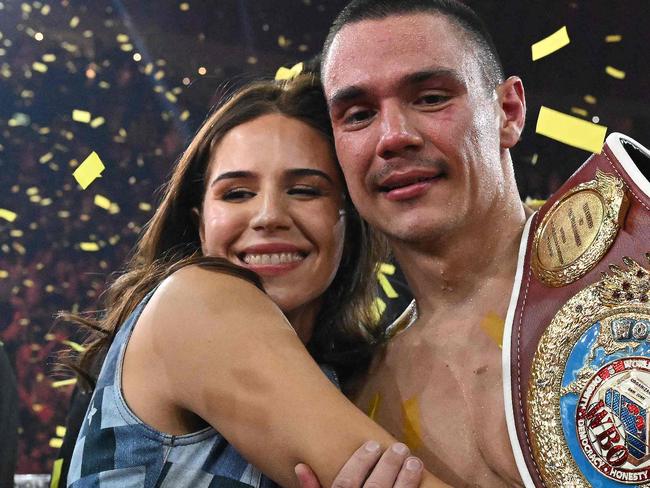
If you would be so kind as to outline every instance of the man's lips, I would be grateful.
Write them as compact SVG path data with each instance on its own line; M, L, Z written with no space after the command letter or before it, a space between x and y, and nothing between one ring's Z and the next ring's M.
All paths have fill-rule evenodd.
M443 174L439 172L425 171L411 171L402 173L394 173L382 180L378 186L378 190L386 196L390 200L396 201L409 199L417 197L421 195L437 180L441 179Z

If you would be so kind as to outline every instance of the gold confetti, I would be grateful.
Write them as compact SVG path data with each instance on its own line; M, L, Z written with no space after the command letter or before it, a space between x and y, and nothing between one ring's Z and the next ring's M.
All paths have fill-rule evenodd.
M45 64L40 62L35 62L32 64L32 68L35 71L43 73L47 72L48 68L49 67Z
M129 42L129 36L125 34L121 33L116 36L116 40L120 43L125 43Z
M76 28L79 24L80 19L79 18L78 16L73 16L75 17L72 17L69 24L70 28Z
M564 26L553 34L533 44L531 48L532 54L532 60L536 61L555 52L569 44L570 41L566 26Z
M278 38L278 45L281 47L288 47L291 43L291 41L284 36L282 35L281 34Z
M150 211L152 208L151 204L150 204L146 202L141 202L138 204L138 208L143 211Z
M399 296L385 275L393 275L395 272L395 266L391 264L387 263L381 263L378 267L377 274L377 278L380 285L387 297L393 299Z
M49 152L39 158L39 163L44 164L52 160L53 156L53 153Z
M99 243L94 242L81 242L80 245L81 250L88 252L93 252L101 250L98 244Z
M532 165L536 165L539 159L539 155L536 153L535 152L531 158L531 163Z
M98 128L99 127L105 123L105 118L100 116L98 117L97 117L90 122L90 127L94 128Z
M579 107L571 107L571 112L581 116L586 117L588 116L588 114L587 110Z
M61 447L63 443L63 439L59 438L51 438L49 442L49 446L56 449L61 448Z
M622 35L616 34L614 35L607 35L605 38L605 42L608 43L617 43L621 41L622 39Z
M378 323L387 306L385 302L379 297L375 297L375 298L370 308L371 318L373 322Z
M84 123L89 123L91 120L91 113L87 111L76 109L74 109L72 113L72 117L73 121Z
M536 129L537 133L571 146L586 150L595 153L600 153L606 135L607 127L589 122L542 106L539 113Z
M101 177L101 173L104 171L105 167L103 163L95 151L93 151L74 172L73 176L79 184L84 190L97 178Z
M275 76L275 80L290 80L294 78L299 75L302 71L304 66L302 62L296 64L291 68L280 67L276 72Z
M14 229L9 232L11 237L22 237L24 233L23 232L22 230L18 229Z
M484 318L481 323L481 327L485 333L489 336L492 341L496 343L499 348L502 348L504 328L505 323L503 319L497 314L493 312L489 312Z
M189 119L190 114L189 110L185 110L181 113L180 118L180 120L183 121L185 121Z
M378 411L381 404L381 397L379 393L375 393L371 400L368 408L367 415L371 420L375 421L377 416Z
M50 488L58 488L60 484L61 479L61 475L63 463L63 459L56 459L53 464L52 474L50 484Z
M189 3L185 2L184 2L179 5L179 9L182 11L187 11L191 8L190 7Z
M584 96L584 101L589 104L593 104L592 105L597 103L597 100L595 96L587 94L587 95Z
M403 425L404 443L413 451L417 449L422 445L420 421L420 416L419 405L416 397L411 398L402 403Z
M4 270L0 270L0 279L5 279L9 277L9 275L8 271Z
M56 436L59 437L64 437L66 433L66 427L61 425L57 425L55 431Z
M60 380L52 382L51 386L54 388L59 388L76 384L78 379L74 378L70 378L72 379Z
M94 204L97 206L106 210L110 209L112 202L107 198L99 194L96 194L94 198Z
M86 348L82 346L82 345L72 341L68 340L63 340L62 343L71 347L74 351L79 352L84 352Z
M611 66L606 66L605 70L607 74L614 78L619 79L623 79L627 76L626 75L625 71L620 70Z
M10 222L14 222L17 217L16 213L6 209L0 208L0 218L2 218Z

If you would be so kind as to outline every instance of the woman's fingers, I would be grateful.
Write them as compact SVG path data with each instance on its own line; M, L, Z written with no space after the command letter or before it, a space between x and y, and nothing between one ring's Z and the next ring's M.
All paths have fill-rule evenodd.
M364 486L364 482L379 459L381 455L381 449L379 443L375 441L368 441L357 450L350 458L339 472L333 483L332 488L359 488Z
M300 488L321 488L320 482L315 474L311 468L305 464L301 463L295 466L294 470L299 483Z
M394 488L416 488L419 486L423 473L423 463L417 457L410 456L405 460L394 484Z
M397 487L396 482L402 470L405 474L401 478L408 482L408 477L402 467L407 465L405 463L410 454L409 448L403 443L395 443L385 451L368 477L363 488L389 488L395 486Z
M379 443L370 440L354 453L339 472L331 488L418 488L423 472L423 463L417 458L410 455L410 451L406 445L401 443L394 444L382 454ZM305 464L299 464L294 468L300 488L322 488L315 473Z

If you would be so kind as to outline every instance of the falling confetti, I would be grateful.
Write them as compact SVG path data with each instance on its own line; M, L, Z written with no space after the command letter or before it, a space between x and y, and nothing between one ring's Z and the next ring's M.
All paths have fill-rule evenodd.
M73 174L74 177L79 184L84 190L97 178L101 177L101 173L104 171L105 167L103 163L96 152L92 152L76 170Z
M532 53L532 60L536 61L555 52L569 44L570 40L566 26L564 26L553 34L532 45L531 49Z
M605 42L608 43L617 43L621 41L622 39L622 35L621 35L615 34L617 35L607 35L605 38Z
M585 150L594 153L600 153L607 131L607 127L589 122L542 106L539 113L536 129L537 133L571 146Z
M10 222L14 222L16 220L17 216L15 212L5 209L0 208L0 218L2 218Z
M84 123L89 123L91 120L91 113L87 111L76 109L72 111L72 119L77 122Z
M620 70L611 66L606 66L605 70L607 74L614 78L619 79L623 79L627 76L626 75L625 71Z

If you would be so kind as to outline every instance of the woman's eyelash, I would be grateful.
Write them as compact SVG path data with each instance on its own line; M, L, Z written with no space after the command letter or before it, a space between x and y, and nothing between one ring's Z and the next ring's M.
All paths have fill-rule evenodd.
M301 186L299 187L294 187L288 190L288 194L292 195L295 194L301 195L318 196L322 195L322 191L320 189L313 187L305 187Z
M233 189L225 192L222 198L225 200L233 200L245 198L254 195L253 191L242 189Z

